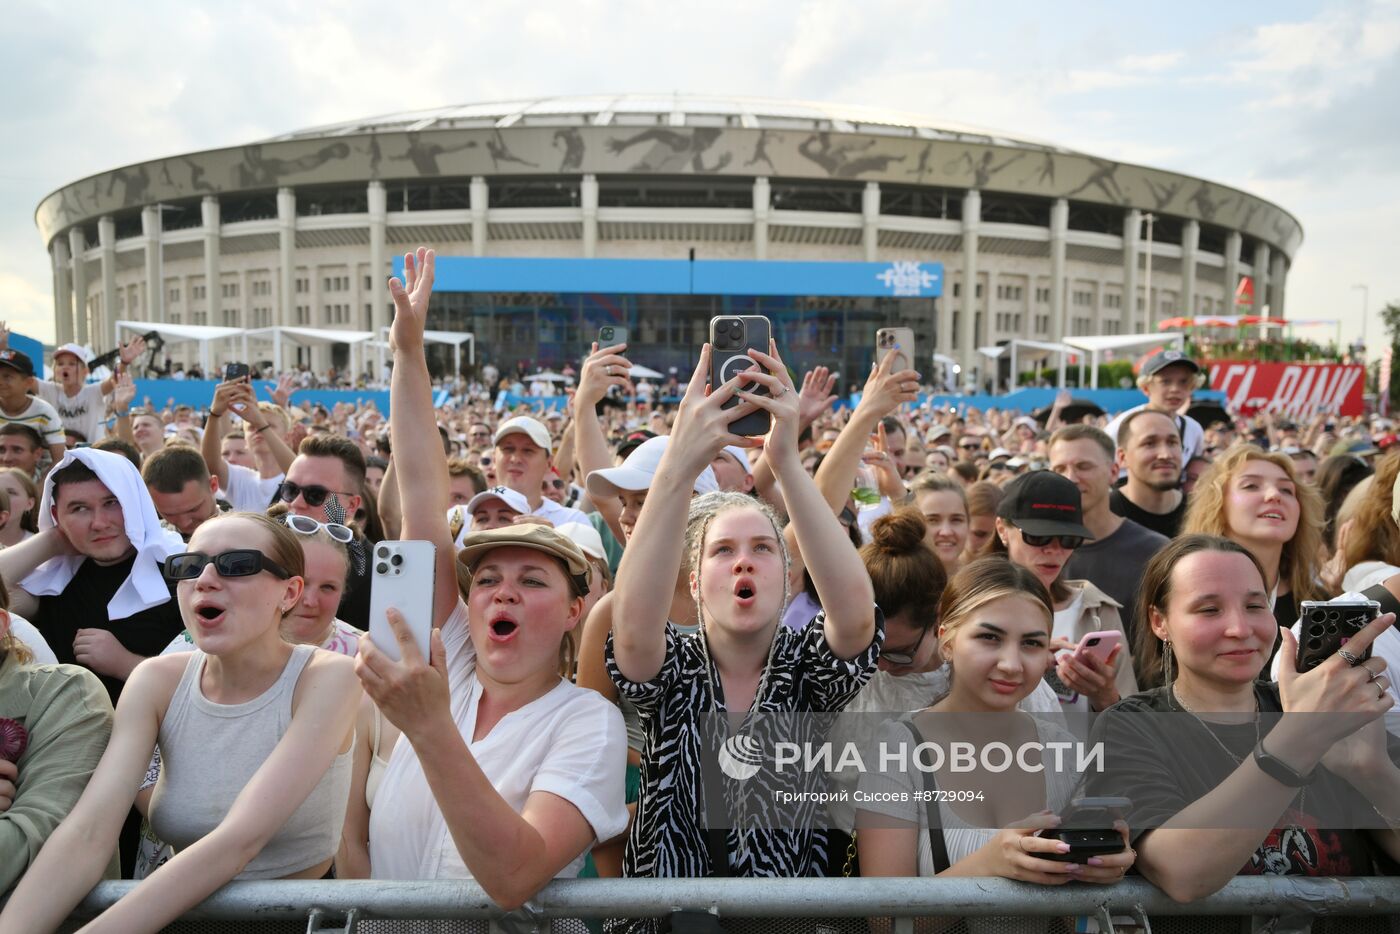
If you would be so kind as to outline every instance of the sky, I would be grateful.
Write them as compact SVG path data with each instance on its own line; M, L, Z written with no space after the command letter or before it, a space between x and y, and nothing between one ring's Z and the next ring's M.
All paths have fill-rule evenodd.
M51 264L32 220L35 207L48 192L96 172L182 152L235 145L318 124L435 106L536 96L626 92L737 94L887 107L1038 138L1095 155L1180 171L1244 189L1283 206L1300 219L1306 236L1289 274L1286 309L1289 318L1342 318L1344 340L1361 335L1365 300L1371 348L1379 348L1380 307L1400 300L1400 258L1396 234L1400 191L1400 0L1143 4L950 0L717 0L658 3L635 0L506 0L397 8L368 0L314 3L13 0L0 31L0 86L7 89L0 166L0 321L47 342L53 339Z

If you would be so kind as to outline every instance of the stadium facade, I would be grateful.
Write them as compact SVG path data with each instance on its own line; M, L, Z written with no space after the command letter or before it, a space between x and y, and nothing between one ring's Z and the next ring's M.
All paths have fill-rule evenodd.
M747 98L623 95L551 98L439 108L304 130L242 146L178 155L102 172L60 188L39 203L35 220L53 261L56 338L112 347L118 319L259 329L273 325L380 333L392 314L382 284L395 255L422 243L447 256L539 261L479 289L467 277L436 306L433 327L474 332L479 356L554 366L577 356L600 323L623 323L657 355L651 366L682 360L703 334L712 313L766 313L800 358L857 366L870 359L875 326L914 326L920 347L958 361L967 375L986 366L975 348L1018 337L1049 342L1071 335L1143 332L1178 314L1233 313L1239 277L1253 276L1255 301L1281 316L1289 265L1303 238L1299 221L1278 205L1208 180L1075 152L1044 142L875 109ZM562 259L887 263L885 281L931 269L940 282L932 290L861 295L809 288L800 273L761 295L744 295L742 282L722 294L615 284L574 288L547 275L550 261ZM347 362L345 345L323 345L298 351L316 369ZM219 359L238 354L233 340Z

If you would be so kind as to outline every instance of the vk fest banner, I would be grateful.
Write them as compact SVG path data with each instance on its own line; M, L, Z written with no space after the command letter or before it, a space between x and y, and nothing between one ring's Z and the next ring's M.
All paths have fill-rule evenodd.
M1282 413L1294 416L1305 416L1323 412L1350 416L1363 415L1364 366L1357 364L1305 364L1249 361L1212 361L1209 365L1210 387L1223 393L1231 410L1248 416L1261 411Z

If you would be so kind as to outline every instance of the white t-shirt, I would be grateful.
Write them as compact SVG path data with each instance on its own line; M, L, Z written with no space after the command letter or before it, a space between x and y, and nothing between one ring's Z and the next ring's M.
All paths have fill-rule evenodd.
M533 792L549 792L573 804L587 820L599 841L614 838L626 829L628 818L625 802L626 732L621 712L599 694L561 679L550 692L506 716L480 741L472 741L483 688L475 675L476 658L469 631L466 606L460 601L442 629L446 652L452 715L472 755L494 787L518 814ZM473 877L460 856L411 742L397 742L376 794L370 820L370 857L372 878L409 880L464 879ZM576 878L585 861L585 850L557 875L562 878Z
M58 664L57 658L38 629L25 619L15 614L10 614L11 625L10 632L32 652L35 664Z
M1326 602L1349 602L1366 600L1360 591L1379 583L1400 572L1400 568L1379 562L1364 562L1353 567L1344 577L1345 593ZM1399 677L1391 674L1400 670L1400 633L1392 626L1382 632L1372 644L1372 654L1386 660L1386 676ZM1396 728L1395 714L1400 714L1400 691L1392 688L1389 693L1396 698L1387 717L1387 728L1394 732ZM1276 654L1271 664L1271 680L1277 681L1283 653ZM1301 630L1301 619L1290 628L1295 640L1299 637Z
M243 466L230 464L228 468L229 478L228 486L222 492L234 511L265 512L284 477L283 473L268 479L261 478L255 470Z
M0 424L11 423L19 423L34 429L43 437L45 446L62 445L66 443L62 422L53 406L37 396L30 396L24 411L14 416L0 410Z
M38 383L38 396L54 407L65 427L80 432L89 443L94 443L106 436L106 398L101 391L101 383L90 382L83 385L76 396L67 396L61 384L40 379Z
M540 506L532 510L532 514L549 520L556 529L564 523L574 522L589 524L587 515L576 509L564 506L545 496L541 502Z

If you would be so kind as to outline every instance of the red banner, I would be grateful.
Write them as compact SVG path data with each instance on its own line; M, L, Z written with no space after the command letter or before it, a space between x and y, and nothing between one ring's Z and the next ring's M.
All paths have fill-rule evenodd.
M1356 364L1309 364L1244 361L1213 361L1208 364L1211 389L1224 392L1229 409L1249 416L1262 410L1300 417L1322 412L1344 415L1363 415L1364 367Z

